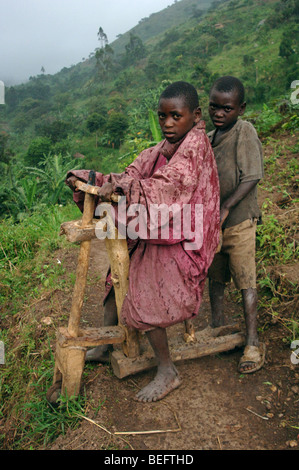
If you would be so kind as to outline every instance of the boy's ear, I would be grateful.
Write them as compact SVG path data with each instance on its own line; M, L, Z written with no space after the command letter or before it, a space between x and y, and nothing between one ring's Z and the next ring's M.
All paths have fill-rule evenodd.
M201 109L202 108L198 107L194 110L194 123L198 124L197 123L200 121L202 114Z
M240 109L239 114L240 116L243 115L246 109L246 102L245 102L240 105Z

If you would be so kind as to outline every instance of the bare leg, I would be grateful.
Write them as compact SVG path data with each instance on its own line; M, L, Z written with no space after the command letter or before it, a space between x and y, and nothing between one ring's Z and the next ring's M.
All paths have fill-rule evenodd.
M243 305L245 318L246 330L246 344L243 355L240 360L239 365L239 371L242 373L251 373L260 369L264 364L266 349L264 344L259 342L257 328L257 290L252 288L242 290Z
M258 346L259 342L257 330L257 303L258 299L257 294L257 290L252 288L240 291L242 292L243 306L245 318L246 330L246 344L249 345Z
M259 342L257 330L257 293L256 289L248 288L250 289L243 289L242 292L243 306L245 318L246 332L246 346L259 346ZM247 373L256 368L257 363L253 360L251 360L251 356L248 356L248 352L246 355L246 348L245 346L244 354L240 360L239 369L240 372ZM259 358L257 355L257 361Z
M248 289L241 290L243 303L243 309L245 318L246 332L246 346L259 346L259 342L257 330L257 304L258 298L256 289L250 288ZM212 327L224 326L223 303L225 285L210 279L209 282L209 291L212 315ZM240 360L239 369L240 372L247 373L256 368L256 362L248 360L250 356L247 355ZM257 352L257 356L259 360L259 353Z
M209 279L209 294L211 307L212 319L212 327L215 328L224 325L223 302L224 297L225 285L219 282Z
M154 330L147 332L147 336L156 356L158 363L157 373L154 379L138 393L136 397L138 401L145 402L154 402L163 398L181 384L177 371L170 357L166 331L164 328L157 328Z
M117 308L116 305L114 291L111 291L106 301L104 308L104 326L113 326L118 324ZM89 350L86 354L86 361L92 361L105 363L109 362L109 350L111 349L111 345L102 345Z

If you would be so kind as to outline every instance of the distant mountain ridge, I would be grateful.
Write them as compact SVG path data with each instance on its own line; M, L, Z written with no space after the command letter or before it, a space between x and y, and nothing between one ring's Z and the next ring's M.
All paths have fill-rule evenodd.
M198 15L200 11L205 12L208 10L215 1L213 0L179 0L162 10L152 14L148 17L140 19L139 23L127 32L123 34L117 39L111 43L111 45L117 55L124 52L126 43L128 42L130 33L138 36L144 42L160 34L165 33L168 29L176 27L180 25L193 16Z

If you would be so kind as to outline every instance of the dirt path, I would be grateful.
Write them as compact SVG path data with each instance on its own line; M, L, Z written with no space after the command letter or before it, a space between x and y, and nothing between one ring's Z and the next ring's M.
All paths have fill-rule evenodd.
M98 365L88 369L84 377L84 386L90 405L86 416L90 421L84 418L79 428L57 439L50 450L91 450L114 449L155 450L263 450L298 449L298 435L299 369L290 361L291 351L288 344L284 345L279 325L275 325L259 334L261 339L267 344L267 362L264 368L255 374L241 376L237 371L237 366L242 350L235 350L231 352L178 363L177 366L183 380L182 385L163 400L153 404L142 404L134 401L135 392L147 383L154 375L154 370L137 374L121 380L115 377L109 366ZM92 251L87 294L87 299L84 305L82 321L89 326L101 326L103 311L101 304L108 261L103 242L96 240L92 244ZM210 313L209 303L206 294L196 324L198 330L208 325ZM233 320L242 319L242 307L226 299L226 316ZM119 435L114 433L132 431L147 434ZM69 258L74 266L76 262L76 251ZM169 335L177 334L178 327L169 329Z

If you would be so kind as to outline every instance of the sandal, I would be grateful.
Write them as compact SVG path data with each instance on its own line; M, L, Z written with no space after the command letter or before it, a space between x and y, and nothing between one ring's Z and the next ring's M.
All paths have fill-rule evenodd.
M252 373L257 371L263 367L265 360L266 351L266 347L264 343L262 343L258 346L251 346L249 345L245 347L243 355L239 361L238 370L240 373L245 374ZM242 370L243 367L249 364L255 364L255 366L247 370Z

